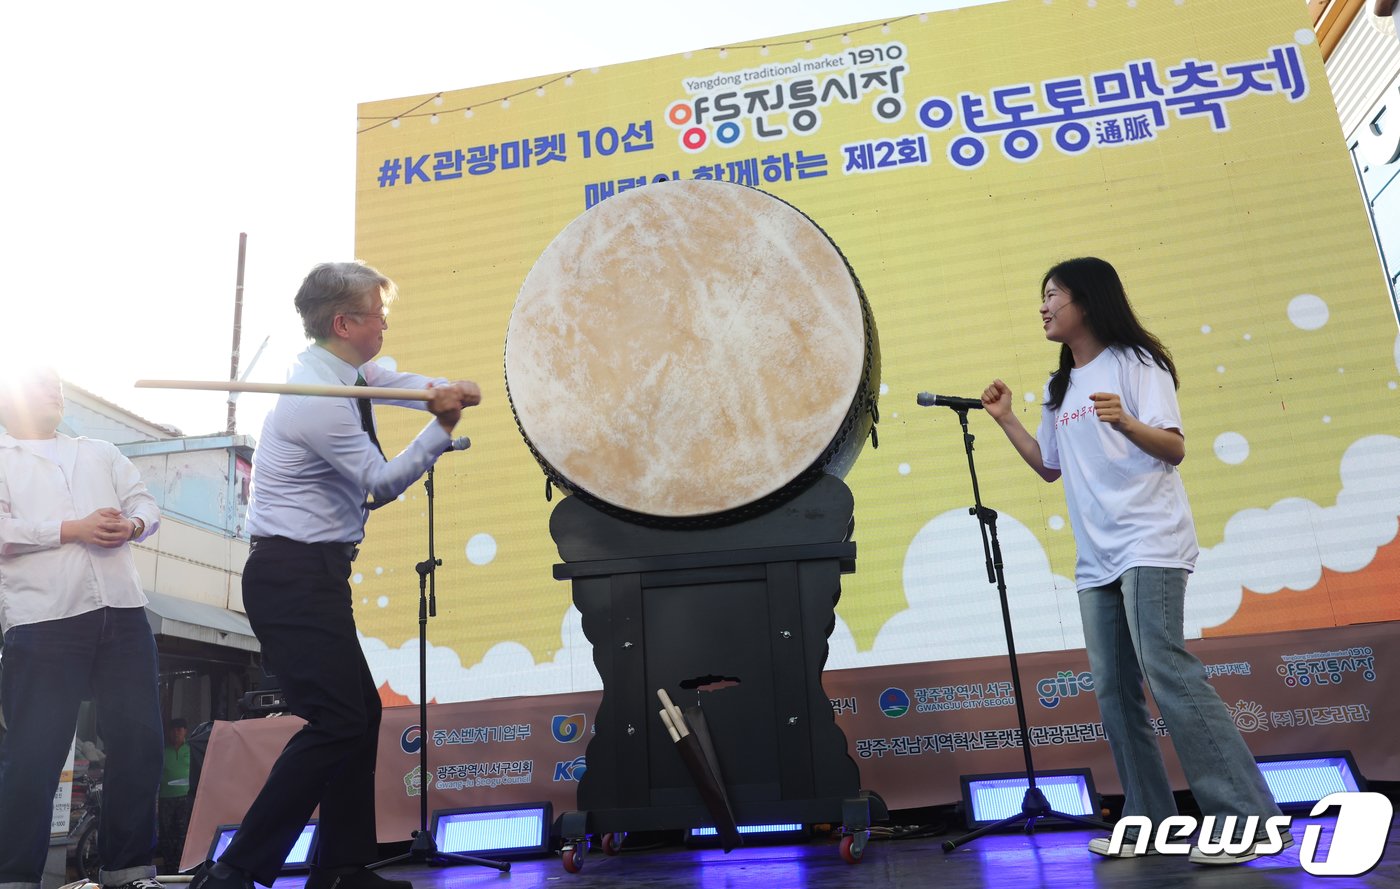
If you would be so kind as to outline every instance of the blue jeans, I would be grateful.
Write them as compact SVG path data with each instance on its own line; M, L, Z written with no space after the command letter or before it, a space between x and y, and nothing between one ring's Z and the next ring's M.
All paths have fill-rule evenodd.
M1178 813L1144 697L1144 678L1166 726L1193 795L1203 815L1268 818L1280 813L1255 761L1218 694L1208 682L1202 663L1185 649L1183 624L1187 570L1174 568L1133 567L1109 585L1081 590L1079 600L1087 650L1103 724L1125 794L1124 815L1146 816L1155 824Z
M8 731L0 745L0 889L30 889L39 885L48 853L52 800L74 736L80 703L90 697L96 701L98 730L106 750L103 804L98 831L103 886L116 886L156 874L151 864L156 838L156 797L162 766L163 737L158 692L157 653L144 608L103 608L73 617L12 627L5 633L0 698Z

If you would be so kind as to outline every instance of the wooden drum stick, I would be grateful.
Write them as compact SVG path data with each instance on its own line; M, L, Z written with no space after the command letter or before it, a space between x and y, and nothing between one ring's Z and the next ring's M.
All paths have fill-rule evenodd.
M657 696L670 717L670 724L674 726L681 738L688 736L690 732L681 711L672 701L665 689L657 689Z
M667 710L663 708L658 713L670 737L673 742L679 742L681 737Z
M139 380L134 384L138 388L148 388L282 394L325 397L368 398L373 399L428 402L432 397L431 390L365 386L339 386L312 384L286 384L219 381L164 380Z

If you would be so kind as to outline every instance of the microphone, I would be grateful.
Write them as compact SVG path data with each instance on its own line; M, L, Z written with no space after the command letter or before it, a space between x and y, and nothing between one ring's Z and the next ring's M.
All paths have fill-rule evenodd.
M454 439L450 440L444 448L442 453L445 454L455 451L463 451L468 449L472 445L468 436L461 436Z
M976 409L986 409L979 399L939 395L926 392L920 392L917 397L918 406L944 406L959 410Z

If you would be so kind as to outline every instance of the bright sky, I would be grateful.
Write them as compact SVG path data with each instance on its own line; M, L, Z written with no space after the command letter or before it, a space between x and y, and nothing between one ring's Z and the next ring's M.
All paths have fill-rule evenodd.
M80 0L13 4L5 13L6 45L0 55L0 86L6 122L0 149L8 175L4 200L7 279L2 321L7 351L40 355L66 378L153 421L176 425L189 435L223 431L227 395L134 389L139 378L228 379L239 232L248 232L240 373L269 339L250 379L280 383L290 358L306 344L291 300L302 278L316 262L353 258L355 121L358 102L427 94L640 59L776 35L1001 0L706 0L701 4L618 0L520 3L329 0L227 4L156 2L126 4ZM273 396L245 395L238 401L238 431L257 435Z

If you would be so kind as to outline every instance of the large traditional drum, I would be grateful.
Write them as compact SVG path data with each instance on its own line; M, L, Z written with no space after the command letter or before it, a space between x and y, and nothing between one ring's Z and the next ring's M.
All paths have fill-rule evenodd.
M767 510L824 474L845 475L878 417L879 355L875 326L859 283L839 250L818 226L786 202L746 186L703 180L658 182L605 199L569 224L544 251L522 285L507 329L505 369L508 397L523 437L553 484L623 517L656 524L724 522Z

